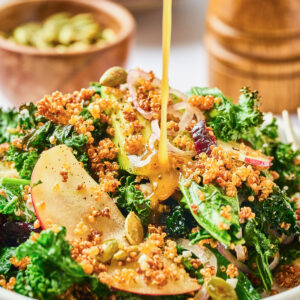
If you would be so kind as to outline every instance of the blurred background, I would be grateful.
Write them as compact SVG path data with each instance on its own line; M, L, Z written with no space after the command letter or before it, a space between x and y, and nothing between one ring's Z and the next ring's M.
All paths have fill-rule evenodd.
M161 43L162 33L162 0L115 0L111 1L91 0L0 0L0 89L0 105L5 106L18 105L25 101L36 101L45 94L58 90L69 92L88 86L89 82L98 80L105 69L118 64L129 69L139 67L147 71L153 70L159 78L162 72ZM185 92L194 85L217 87L236 101L241 87L248 86L259 91L263 98L262 107L263 111L279 114L284 109L294 113L300 104L300 0L173 0L173 17L172 40L170 63L170 85ZM66 11L69 15L55 15Z
M203 41L204 25L205 21L204 19L207 2L206 0L174 0L173 17L172 48L170 63L170 84L175 87L184 91L189 89L193 85L199 85L203 86L208 84L207 79L207 61L204 49ZM148 1L138 0L139 1L125 0L116 1L129 7L133 14L136 21L136 35L133 41L132 47L126 64L128 68L134 68L139 67L146 70L153 70L160 78L162 69L161 58L161 17L162 19L161 1L152 0ZM2 90L0 93L0 105L10 105L14 102L6 98ZM0 4L10 3L12 0L0 0ZM86 0L86 2L98 2L102 0ZM100 79L101 71L94 80ZM25 14L30 14L29 10L22 12ZM35 100L26 98L24 101ZM81 85L78 88L85 86Z

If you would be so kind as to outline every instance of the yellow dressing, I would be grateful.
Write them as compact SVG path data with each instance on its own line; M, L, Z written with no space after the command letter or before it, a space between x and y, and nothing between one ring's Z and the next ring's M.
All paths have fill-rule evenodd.
M163 71L161 86L161 114L159 151L152 156L150 163L138 170L138 174L147 176L151 183L153 189L153 193L150 197L153 209L155 210L159 202L167 199L174 193L178 185L179 172L171 166L169 161L168 150L167 125L167 109L169 98L169 80L168 76L169 68L169 62L171 38L172 14L172 0L164 0L163 5L163 39L162 43Z
M169 163L168 157L167 134L167 108L169 96L169 84L168 79L169 63L170 49L171 37L172 15L172 0L164 0L163 5L163 39L162 43L163 51L163 71L161 89L161 126L159 150L158 159L159 163L164 170L168 169Z

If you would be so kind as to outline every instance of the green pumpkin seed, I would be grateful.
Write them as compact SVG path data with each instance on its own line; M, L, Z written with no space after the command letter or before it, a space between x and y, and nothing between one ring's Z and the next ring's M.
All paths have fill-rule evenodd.
M137 215L133 212L130 212L125 221L125 234L127 239L131 245L137 245L141 243L143 241L144 237L144 231L143 226L140 220Z
M119 250L119 251L115 253L112 259L118 261L123 261L128 257L128 253L127 252L123 250Z
M104 73L100 79L100 84L106 86L111 87L115 87L127 82L127 72L124 68L116 66L109 69Z
M105 263L111 260L116 252L119 250L119 246L117 240L113 239L109 239L111 240L106 240L102 245L102 253L97 257L100 262Z
M223 279L219 277L211 277L205 284L206 289L208 293L213 300L238 300L238 298L236 292L232 286Z

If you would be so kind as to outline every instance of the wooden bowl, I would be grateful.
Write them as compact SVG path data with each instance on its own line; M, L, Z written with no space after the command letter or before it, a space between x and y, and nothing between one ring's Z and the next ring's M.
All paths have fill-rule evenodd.
M300 105L300 17L300 0L210 0L207 16L205 41L209 56L209 73L210 85L219 87L224 93L237 100L241 86L248 86L259 91L262 97L262 110L279 113L284 109L294 112Z
M123 7L113 2L105 1L63 0L23 0L8 4L0 8L0 31L9 31L24 23L32 21L41 21L52 14L63 11L69 12L73 14L84 13L91 13L96 21L114 30L117 34L116 40L102 47L92 46L85 50L60 53L53 49L42 51L32 47L18 45L0 37L0 88L5 96L12 104L17 105L23 102L38 100L45 95L57 90L64 92L71 92L88 86L91 81L98 81L101 74L108 68L115 65L124 66L127 60L132 39L135 29L135 22L131 14Z

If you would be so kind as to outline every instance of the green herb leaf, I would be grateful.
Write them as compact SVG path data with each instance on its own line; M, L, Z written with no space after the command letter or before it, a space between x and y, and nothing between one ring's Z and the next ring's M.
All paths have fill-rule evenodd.
M9 260L11 257L15 255L15 247L6 247L1 249L0 250L0 274L6 275L10 270L12 265L10 261Z
M82 267L73 260L71 256L69 243L65 240L66 230L64 227L57 233L50 230L42 231L38 239L34 243L30 238L16 249L16 258L21 259L27 256L30 257L30 262L25 271L19 271L16 284L14 288L16 292L24 295L41 299L53 299L65 292L70 287L74 284L89 284L93 292L96 291L99 297L105 296L109 293L109 289L104 285L100 283L96 277L88 275L83 271Z
M143 225L146 226L149 224L149 220L151 212L151 207L149 199L145 199L143 193L135 188L135 176L127 176L125 183L123 179L122 182L124 183L120 188L118 193L117 204L119 208L123 210L127 213L134 211L140 219Z
M187 188L183 176L180 181L180 188L188 204L190 210L195 219L199 224L202 227L216 239L226 245L230 245L233 242L238 242L238 235L240 231L239 216L238 217L239 209L239 203L237 197L227 197L222 190L212 185L200 186L194 182L192 182L189 188ZM231 208L231 220L229 220L220 215L223 206L227 206L228 204ZM228 230L221 230L219 226L221 222L225 225L227 225L231 228ZM205 194L205 201L201 201L198 196L199 191L200 192ZM196 214L193 206L198 207Z

